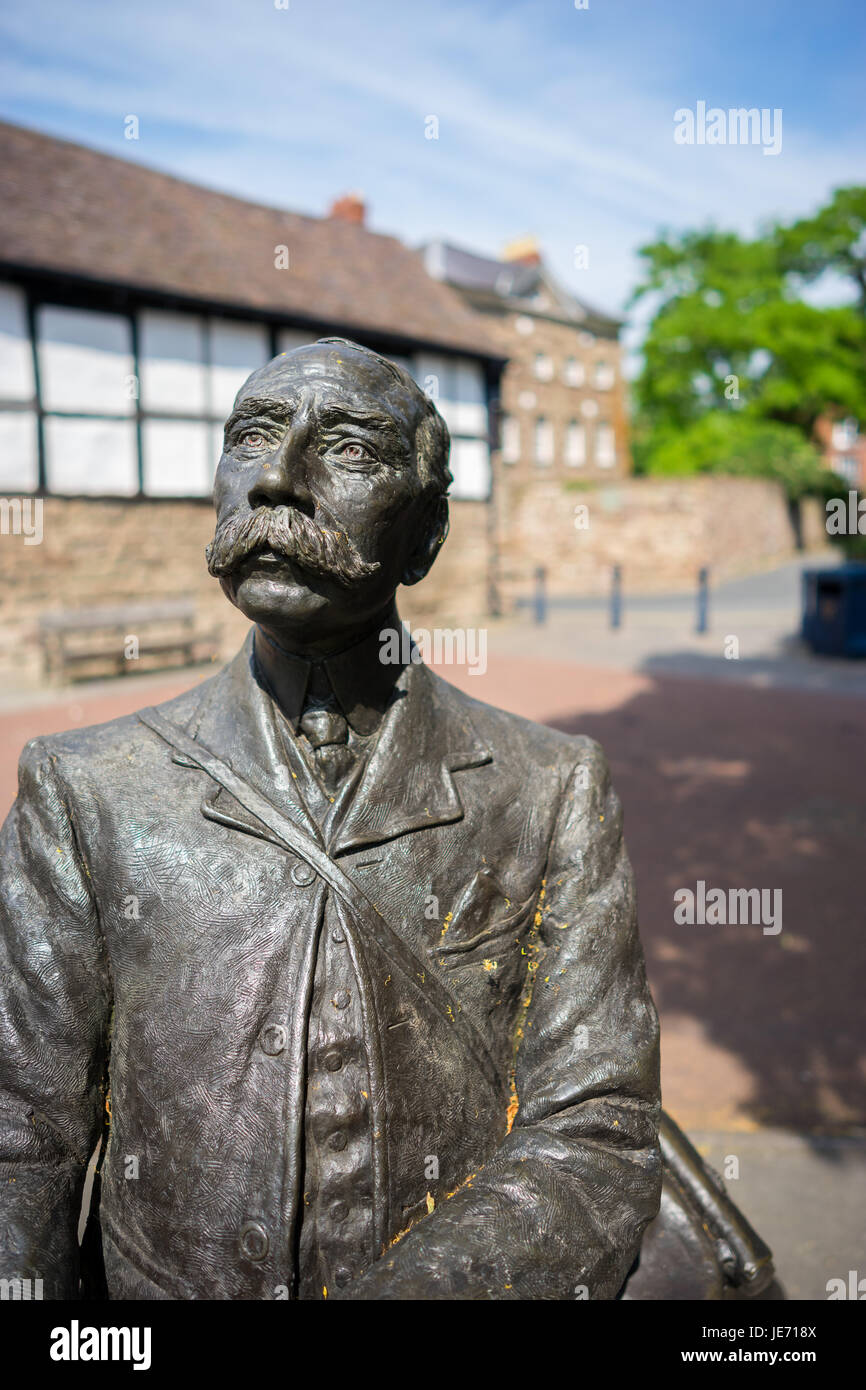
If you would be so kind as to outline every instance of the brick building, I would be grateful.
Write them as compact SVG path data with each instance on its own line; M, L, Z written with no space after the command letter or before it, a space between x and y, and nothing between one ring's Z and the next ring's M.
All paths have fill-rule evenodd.
M368 231L357 194L338 200L329 219L313 218L245 202L79 146L2 123L0 140L0 488L71 495L198 496L209 492L218 431L244 376L272 355L322 335L345 334L400 360L421 380L432 380L453 438L454 497L485 498L489 490L488 401L501 367L483 326L448 287L429 282L411 251L395 239Z
M817 420L815 428L815 440L827 467L850 484L851 488L866 489L866 436L860 432L858 422L853 418L838 419L826 413Z
M510 359L502 380L501 462L503 481L525 482L533 478L584 478L598 481L624 475L631 470L619 338L620 321L591 308L562 288L545 267L536 243L531 238L507 247L502 260L481 256L438 241L427 244L421 253L430 276L456 289L471 309L484 316L503 355Z
M452 541L434 572L437 589L462 594L484 591L491 470L490 402L498 396L503 362L495 339L453 289L428 277L415 251L364 226L365 208L357 194L340 199L324 219L253 204L84 147L4 123L0 125L0 494L44 501L44 538L39 545L21 545L19 536L0 536L0 665L37 663L35 626L44 609L183 594L196 597L208 622L231 624L229 608L203 566L203 550L214 525L208 496L221 447L221 427L238 388L250 371L279 352L326 335L348 336L403 363L435 398L452 432Z

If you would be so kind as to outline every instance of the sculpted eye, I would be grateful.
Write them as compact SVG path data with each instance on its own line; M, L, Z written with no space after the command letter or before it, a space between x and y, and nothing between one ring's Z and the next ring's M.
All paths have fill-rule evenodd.
M268 443L265 436L261 431L255 430L242 433L239 440L243 444L253 448L262 448Z
M332 451L341 462L351 463L375 462L375 457L364 444L356 440L348 441Z

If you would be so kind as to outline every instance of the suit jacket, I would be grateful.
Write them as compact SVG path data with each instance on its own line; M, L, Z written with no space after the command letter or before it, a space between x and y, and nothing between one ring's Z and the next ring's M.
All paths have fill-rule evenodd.
M638 937L632 875L623 843L620 809L600 746L480 704L419 665L407 668L327 852L376 906L376 931L350 909L340 908L358 983L371 1122L371 1244L359 1277L338 1297L375 1298L613 1298L623 1284L660 1197L658 1030ZM21 756L19 797L2 831L0 898L0 1223L3 1275L42 1277L46 1297L77 1297L79 1268L76 1232L85 1171L103 1129L102 1236L110 1297L252 1299L296 1295L298 1233L302 1212L307 1032L317 923L332 890L253 815L133 715L104 725L32 741ZM229 667L159 710L297 824L316 834L290 777L274 775L281 760L272 702L252 677L249 642ZM264 1047L276 1024L285 1045Z

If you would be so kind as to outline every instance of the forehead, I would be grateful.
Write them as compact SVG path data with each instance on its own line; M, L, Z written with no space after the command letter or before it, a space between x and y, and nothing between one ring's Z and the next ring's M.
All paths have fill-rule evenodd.
M346 406L356 412L365 410L391 416L398 425L413 430L426 401L418 388L411 390L381 363L364 354L342 347L322 348L309 346L281 355L252 374L237 394L236 408L248 397L284 400L292 405L307 401L317 405Z

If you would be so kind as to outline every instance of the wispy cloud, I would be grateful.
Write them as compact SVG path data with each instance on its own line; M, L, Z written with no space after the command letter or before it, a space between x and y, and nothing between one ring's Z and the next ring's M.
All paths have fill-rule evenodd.
M664 226L679 227L714 221L750 230L761 219L812 207L836 184L862 179L863 118L853 74L864 24L856 8L828 0L820 8L786 0L737 0L709 9L674 0L662 7L639 0L591 0L588 12L563 4L441 0L433 6L405 6L397 0L290 0L287 11L266 0L201 0L178 7L165 0L134 8L93 0L65 9L48 0L35 0L0 21L6 56L0 64L4 114L245 196L318 213L336 193L361 186L371 204L374 224L414 242L438 235L494 253L509 236L532 230L539 236L554 268L577 292L612 309L622 305L635 278L635 248ZM752 147L681 147L673 142L673 112L698 101L783 108L783 153L771 160ZM140 119L141 141L124 141L123 118L133 112ZM591 248L589 270L575 270L572 250L578 242ZM439 119L439 140L424 139L426 116ZM817 26L809 68L801 56ZM825 43L828 28L839 36L836 46Z

